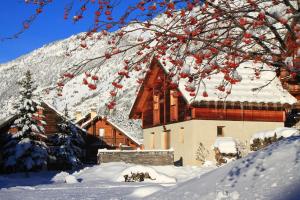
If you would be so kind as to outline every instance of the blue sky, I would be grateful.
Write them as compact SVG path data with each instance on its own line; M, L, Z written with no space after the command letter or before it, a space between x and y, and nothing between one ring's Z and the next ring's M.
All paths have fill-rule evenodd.
M88 30L93 21L94 8L88 11L89 15L85 16L83 20L75 24L70 20L63 20L64 6L71 1L69 0L52 0L54 2L45 7L43 11L33 23L28 30L21 35L18 39L0 41L0 63L5 63L42 46L49 43L57 40L66 38L74 34ZM0 8L0 38L10 36L19 31L22 27L22 21L27 18L36 11L34 5L28 5L24 3L24 0L2 0ZM128 6L128 2L133 3L139 0L121 0L121 4L118 10L113 11L117 14L122 12L122 8L126 8Z

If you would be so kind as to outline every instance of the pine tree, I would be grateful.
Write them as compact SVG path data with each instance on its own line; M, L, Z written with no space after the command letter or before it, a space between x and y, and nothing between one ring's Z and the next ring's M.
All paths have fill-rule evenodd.
M50 139L50 142L57 148L53 148L51 155L55 157L56 158L56 162L59 166L64 168L65 169L72 169L80 167L82 165L81 160L83 154L83 150L82 149L84 145L84 141L77 127L68 120L68 110L66 105L64 112L64 116L65 115L63 120L59 125L58 123L58 128L60 132L53 135Z
M11 128L16 128L18 132L14 133L9 133L5 143L3 151L4 155L4 169L8 171L29 171L41 169L42 167L46 166L48 157L47 148L46 144L42 140L42 138L45 138L43 125L46 122L42 121L42 117L38 113L38 108L42 109L39 101L33 99L34 83L32 79L31 72L28 70L18 83L21 87L20 92L20 98L16 106L17 110L17 118L14 122Z

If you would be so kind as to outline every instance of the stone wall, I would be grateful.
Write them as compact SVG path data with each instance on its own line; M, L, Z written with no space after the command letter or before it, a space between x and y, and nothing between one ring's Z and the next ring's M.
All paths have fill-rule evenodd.
M174 163L174 151L172 150L102 150L102 149L98 151L98 164L104 163L115 162L121 162L138 164L147 165L173 165Z

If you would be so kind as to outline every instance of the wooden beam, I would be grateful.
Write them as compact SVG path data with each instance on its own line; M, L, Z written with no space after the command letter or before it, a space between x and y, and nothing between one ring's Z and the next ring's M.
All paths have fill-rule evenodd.
M163 99L164 97L164 103L163 101L164 105L164 122L162 123L166 124L167 123L166 114L167 113L166 100L167 99L166 96L166 74L164 74L163 87L162 86L164 94Z

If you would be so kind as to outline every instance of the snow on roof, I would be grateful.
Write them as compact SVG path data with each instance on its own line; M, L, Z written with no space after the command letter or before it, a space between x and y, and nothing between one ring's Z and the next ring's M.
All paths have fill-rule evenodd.
M47 102L46 101L42 101L42 103L43 103L51 109L58 115L63 118L67 120L77 128L84 132L85 134L87 131L79 126L75 123L74 123L70 120L65 118L67 117L63 116L65 115L63 114L57 110L57 109Z
M121 115L110 116L106 116L106 120L113 126L123 133L129 138L137 144L140 145L143 143L142 140L142 138L138 137L142 135L142 129L134 123L132 123L132 120L125 118L123 115L119 114ZM93 121L97 118L104 118L104 116L103 116L98 115L91 119L90 119L84 123L83 123L81 127L84 128L85 128Z
M1 119L0 124L0 129L7 125L7 124L11 123L16 119L16 115L11 115L3 119Z
M120 126L123 126L118 124L117 125L118 121L115 121L111 119L108 119L109 124L110 123L114 126L119 130L122 132L128 137L132 140L139 145L143 144L141 143L143 142L138 139L134 137L133 138L133 134L135 135L137 134L131 131L133 130L128 130L130 131L123 129L123 127ZM129 127L125 127L124 128L128 128ZM137 131L136 129L133 131ZM124 122L123 125L125 125ZM141 131L142 130L138 131L141 132Z
M266 138L270 138L275 136L275 133L277 138L283 137L285 138L293 136L297 136L300 135L300 133L298 129L294 128L284 127L279 127L281 128L277 128L274 130L261 131L256 133L252 136L250 140L250 144L253 144L253 141L256 139L260 139L262 140Z
M201 82L200 86L199 91L195 97L190 96L189 92L185 90L185 87L187 79L180 79L179 84L179 89L183 95L189 103L197 102L212 101L242 102L257 103L274 103L287 104L291 105L296 103L297 101L290 93L283 88L273 69L265 64L259 63L253 63L252 61L248 61L243 63L237 68L235 76L241 77L241 81L233 85L231 89L231 92L228 96L226 92L230 88L226 88L225 92L220 92L217 88L221 83L224 79L224 74L221 72L210 76L204 79L205 87ZM167 73L173 64L168 61L168 59L161 60L160 64L161 62L166 64L162 65ZM193 58L189 57L185 59L185 65L187 65L192 69L195 62ZM255 69L261 69L260 78L256 78L255 73ZM204 97L202 94L204 90L208 93L208 97ZM259 91L254 89L262 87Z
M230 154L236 154L237 152L237 147L236 140L231 137L217 137L213 146L216 148L218 148L221 153Z

